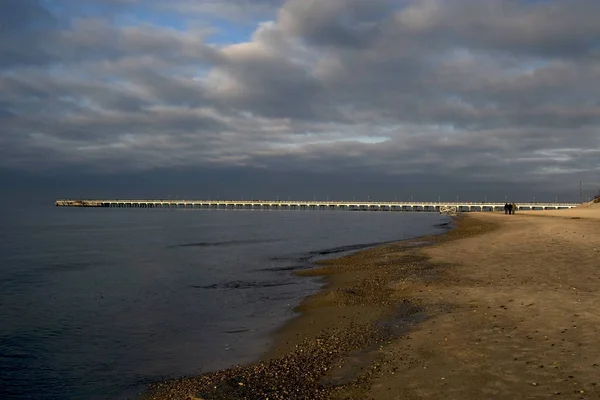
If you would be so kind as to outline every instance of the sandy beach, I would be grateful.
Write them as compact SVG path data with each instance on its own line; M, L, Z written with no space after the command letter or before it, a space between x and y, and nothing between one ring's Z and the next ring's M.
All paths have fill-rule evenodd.
M456 218L456 228L444 235L387 245L323 263L319 267L302 274L322 277L328 283L322 292L305 300L298 309L299 316L284 326L276 335L276 346L258 363L200 376L156 384L143 398L158 399L470 399L600 398L600 291L600 207L582 209L526 212L509 215L494 213L473 213Z

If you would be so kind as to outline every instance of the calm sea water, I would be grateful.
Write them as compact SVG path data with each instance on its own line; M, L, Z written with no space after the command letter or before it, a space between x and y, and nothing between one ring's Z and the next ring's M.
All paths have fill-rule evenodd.
M135 396L147 383L167 378L196 374L254 360L270 346L269 334L293 315L293 308L304 297L319 289L319 281L293 276L293 270L307 267L313 258L332 256L368 245L440 232L447 219L437 214L416 213L303 211L239 211L112 209L70 209L43 207L24 210L3 210L0 237L0 399L121 399Z

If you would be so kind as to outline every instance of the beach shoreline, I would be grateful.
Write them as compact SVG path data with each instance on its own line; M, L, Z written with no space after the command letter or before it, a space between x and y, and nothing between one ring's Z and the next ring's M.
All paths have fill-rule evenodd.
M542 275L543 265L536 257L548 257L558 248L549 234L560 231L571 232L570 240L598 232L599 222L588 216L580 218L575 211L569 218L541 218L525 215L506 216L495 213L480 213L458 217L455 228L441 235L414 239L369 249L340 258L321 262L317 268L299 272L307 276L322 276L326 283L320 292L304 300L298 308L299 316L286 323L275 335L275 346L257 363L201 376L179 379L154 385L144 399L259 399L355 399L480 398L542 398L559 393L581 395L597 394L600 354L591 349L600 318L592 309L570 315L555 312L559 304L547 304L536 292L545 284L555 290L553 302L563 299L550 274ZM592 251L596 243L578 240L564 248L552 272L572 262L567 253ZM594 269L594 258L588 255L575 261L592 282L600 267ZM560 355L568 351L581 357L579 370ZM567 324L557 334L547 322ZM598 299L593 292L586 292L588 306ZM571 328L573 318L583 323L577 331ZM535 281L535 276L543 276L545 283ZM568 288L567 294L571 295L578 290Z

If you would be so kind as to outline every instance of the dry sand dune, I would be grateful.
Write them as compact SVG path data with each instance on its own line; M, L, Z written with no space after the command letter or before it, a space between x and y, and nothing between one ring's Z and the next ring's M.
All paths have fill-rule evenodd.
M599 219L600 219L600 202L590 202L577 207L572 209L564 210L556 210L520 211L519 214L527 215L548 216L571 218Z
M579 209L600 209L600 198L593 201L583 204L582 205L577 208Z

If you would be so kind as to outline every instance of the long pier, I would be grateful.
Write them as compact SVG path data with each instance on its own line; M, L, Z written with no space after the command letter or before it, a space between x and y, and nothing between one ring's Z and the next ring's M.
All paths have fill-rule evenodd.
M451 209L460 212L504 211L504 203L485 202L400 202L324 201L238 200L184 200L162 199L158 200L142 199L59 199L54 203L60 207L94 207L117 208L166 208L189 209L218 209L241 210L335 210L358 211L402 211L425 212L441 212ZM539 210L568 209L576 207L580 203L536 203L517 203L517 210Z

